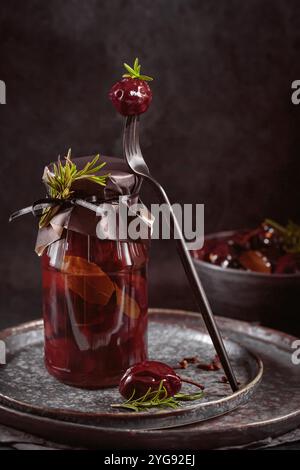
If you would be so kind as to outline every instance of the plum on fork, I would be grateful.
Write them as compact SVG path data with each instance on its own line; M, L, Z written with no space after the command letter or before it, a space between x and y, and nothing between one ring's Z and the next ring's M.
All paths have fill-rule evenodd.
M124 66L128 73L124 74L122 79L113 85L109 93L109 97L118 112L124 116L137 115L141 114L147 111L152 100L152 92L147 82L148 81L152 80L152 78L148 76L140 74L141 66L136 57L133 68L125 63Z

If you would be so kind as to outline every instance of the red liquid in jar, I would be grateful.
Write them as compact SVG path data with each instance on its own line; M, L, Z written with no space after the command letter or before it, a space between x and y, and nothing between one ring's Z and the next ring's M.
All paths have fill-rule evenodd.
M128 367L147 358L147 280L146 275L148 256L147 246L144 242L106 241L74 232L68 231L66 238L53 244L48 252L43 255L42 265L43 271L43 309L45 329L45 364L50 374L67 384L85 388L99 388L118 384L120 378Z

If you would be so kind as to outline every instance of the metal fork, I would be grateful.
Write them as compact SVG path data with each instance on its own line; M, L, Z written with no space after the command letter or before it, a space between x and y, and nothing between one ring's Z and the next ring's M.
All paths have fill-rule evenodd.
M126 118L123 139L123 147L124 155L129 166L133 172L140 177L137 189L138 190L141 184L143 178L151 183L164 201L169 206L172 234L177 236L174 237L177 245L177 249L186 274L196 299L199 309L218 355L227 378L233 391L238 391L238 384L234 373L226 350L207 298L188 249L180 226L178 222L168 197L164 189L151 175L142 154L139 143L139 117L135 115Z

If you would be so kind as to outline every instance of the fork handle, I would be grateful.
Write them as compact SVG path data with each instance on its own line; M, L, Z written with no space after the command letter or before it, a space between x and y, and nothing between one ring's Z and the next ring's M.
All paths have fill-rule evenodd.
M153 178L149 175L144 175L144 178L150 181L155 187L164 201L168 204L172 223L171 228L173 234L178 234L175 237L178 252L186 274L203 317L207 329L210 335L216 351L218 355L226 376L233 391L237 391L239 387L226 350L220 333L200 279L197 273L189 251L186 245L183 234L169 199L163 187Z

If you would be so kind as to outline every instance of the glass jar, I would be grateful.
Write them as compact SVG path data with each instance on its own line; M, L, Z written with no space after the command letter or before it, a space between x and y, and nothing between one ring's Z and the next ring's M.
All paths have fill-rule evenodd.
M93 389L116 385L125 370L130 366L147 358L147 280L148 242L141 240L136 241L102 240L96 237L66 229L63 238L51 244L42 257L43 293L43 311L45 330L45 362L48 372L64 383L74 386Z

